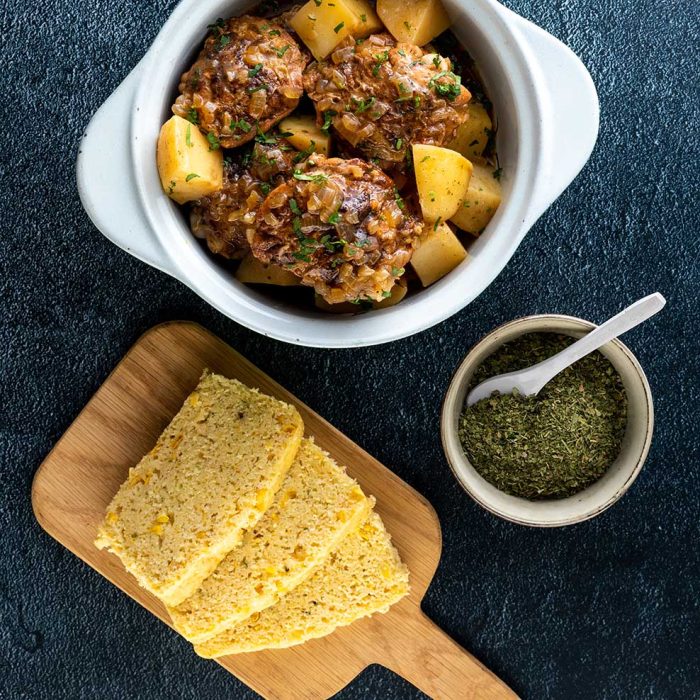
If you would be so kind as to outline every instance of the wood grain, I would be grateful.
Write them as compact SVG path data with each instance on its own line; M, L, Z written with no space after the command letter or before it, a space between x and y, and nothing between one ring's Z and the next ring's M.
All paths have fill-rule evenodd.
M378 510L411 573L411 594L386 614L363 620L323 638L285 650L275 650L224 657L218 662L264 697L278 699L327 698L341 689L369 664L378 663L393 669L433 698L514 698L514 694L497 678L423 615L419 605L437 567L441 551L441 533L437 516L428 502L408 485L214 335L196 324L175 322L157 326L142 336L103 384L44 461L35 477L32 492L33 509L42 527L57 540L167 624L169 620L161 603L138 586L116 557L93 547L93 539L107 505L132 466L149 450L195 385L205 367L296 405L305 422L306 431L357 479L366 493L376 496Z

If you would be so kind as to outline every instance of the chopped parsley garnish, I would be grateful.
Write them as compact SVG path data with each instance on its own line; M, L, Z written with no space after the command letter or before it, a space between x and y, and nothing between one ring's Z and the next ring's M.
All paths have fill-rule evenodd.
M186 176L185 180L186 182L190 182L193 179L201 177L198 174L194 173L190 173Z
M209 144L209 150L217 150L220 148L220 144L218 138L213 132L209 132L206 137Z
M441 63L441 56L438 54L436 54L433 58L433 63L435 67L439 67Z
M395 200L397 204L402 211L405 211L406 207L405 203L399 192L398 188L394 185L394 194Z
M186 119L195 125L199 123L199 119L198 114L195 108L191 107L187 112Z
M191 135L191 124L188 124L186 131L186 144L189 148L190 147L192 146Z
M260 188L262 192L266 197L268 195L271 190L271 185L267 183L263 182L261 183L260 184Z
M334 33L338 34L345 25L345 23L343 22L341 22L333 28Z
M274 29L270 31L269 32L269 36L273 37L276 36L280 36L281 34L280 30Z
M322 0L314 0L315 3L317 7L320 7L322 3Z
M338 114L333 110L329 110L324 113L324 122L321 128L322 131L327 134L329 130L332 123L332 117Z
M324 234L320 240L321 244L330 252L335 252L336 248L342 248L345 242L338 240L332 240L330 234Z
M316 148L316 143L312 139L308 148L301 151L294 156L293 161L294 163L298 163L303 160L304 160L314 153Z
M168 193L171 194L173 193L176 185L176 181L172 180L171 180L169 184Z
M328 176L322 173L308 174L304 173L299 170L295 170L293 176L295 179L303 181L310 181L316 183L322 183L328 181Z
M351 98L356 105L354 112L357 114L363 113L372 107L376 101L376 99L373 95L370 99L366 100L358 100L355 98Z
M387 290L383 291L382 292L382 297L387 298L391 296L392 294L392 292Z
M279 49L276 51L276 55L280 58L284 56L287 51L290 47L289 43L283 47Z
M302 230L301 218L299 216L295 216L292 223L294 232L299 240L300 246L299 250L292 255L297 259L306 262L310 262L310 255L314 253L320 246L320 245L315 239L305 236Z
M442 220L442 217L438 217L438 218L435 222L433 227L433 231L437 231L440 224Z
M461 77L450 71L441 71L430 80L428 85L440 95L444 97L449 101L453 101L461 94ZM450 82L439 82L446 77Z
M429 196L431 202L435 202L436 198L436 194L434 190L433 192L432 190L428 192L428 196Z
M493 177L498 181L500 181L502 174L502 169L503 168L499 167L493 171Z
M291 210L293 214L297 215L301 215L301 211L295 199L291 198L289 201L289 205Z
M368 311L373 308L372 299L357 297L359 298L350 301L350 303L357 305L361 307L363 311Z
M335 225L335 224L339 223L340 218L339 216L339 212L336 211L329 217L328 222Z
M394 267L393 266L391 270L392 276L398 277L403 275L405 271L406 270L402 267L400 268Z
M389 60L389 52L388 50L374 56L376 62L372 70L372 73L375 77L378 76L382 65Z
M360 18L363 23L365 23L367 22L367 18L366 14L362 14L361 13Z
M241 119L237 121L232 120L230 124L231 130L239 129L245 133L248 133L252 127L245 119Z
M257 124L257 134L255 138L256 142L266 145L277 145L278 141L277 137L272 132L264 133L261 131L259 124Z
M403 140L402 138L398 138L395 143L395 146L396 150L400 150L402 148L403 144Z
M263 67L263 63L257 63L253 68L248 71L248 77L253 77L257 76L260 71L261 71Z
M215 44L215 50L220 51L231 42L231 38L228 34L223 34L219 36Z
M231 43L231 37L223 32L226 22L220 17L212 24L208 25L208 28L211 32L212 37L214 37L214 51L221 51L226 45Z

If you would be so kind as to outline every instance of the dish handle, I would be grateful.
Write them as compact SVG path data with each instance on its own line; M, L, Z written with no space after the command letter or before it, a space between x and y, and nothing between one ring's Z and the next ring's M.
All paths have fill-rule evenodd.
M539 73L534 79L543 81L542 100L542 131L545 148L544 167L527 226L532 225L560 194L569 186L588 160L596 143L599 129L599 103L596 88L588 71L576 54L566 45L533 23L507 10L531 54L530 59Z
M113 243L143 261L171 275L175 275L174 267L166 251L153 233L143 212L136 186L125 174L132 172L131 144L131 121L135 91L142 71L143 60L133 70L95 114L86 128L79 149L76 168L77 184L80 198L84 208L95 226Z

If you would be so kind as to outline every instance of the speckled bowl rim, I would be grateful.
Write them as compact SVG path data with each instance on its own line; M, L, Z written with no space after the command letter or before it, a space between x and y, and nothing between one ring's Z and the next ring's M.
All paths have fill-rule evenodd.
M503 519L516 524L534 527L558 527L571 525L591 519L608 509L627 492L641 471L650 450L655 419L651 389L640 363L630 349L617 338L602 347L601 351L613 344L620 352L629 369L633 370L631 375L641 388L647 418L639 454L622 485L614 489L602 505L585 509L569 517L557 520L527 519L513 515L505 509L495 507L475 489L464 482L453 460L459 461L468 470L477 473L461 447L456 455L452 454L447 442L451 436L459 444L454 413L451 409L450 400L458 396L465 383L465 376L470 368L475 368L476 357L484 350L490 347L490 355L508 340L500 340L519 326L525 326L521 334L536 332L557 332L568 335L572 332L545 327L549 323L574 323L583 332L593 330L597 325L579 317L557 314L543 314L521 317L497 327L473 345L452 375L441 408L441 442L447 462L458 483L474 501L489 512ZM536 510L539 501L527 501ZM463 403L459 402L456 409L461 412ZM568 502L568 498L558 500L559 503ZM516 499L523 502L528 499ZM536 321L536 326L529 327Z

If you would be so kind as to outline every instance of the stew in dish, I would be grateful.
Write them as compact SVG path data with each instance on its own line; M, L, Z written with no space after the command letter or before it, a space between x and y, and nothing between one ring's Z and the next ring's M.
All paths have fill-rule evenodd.
M484 229L500 204L500 171L493 141L493 114L468 53L449 30L449 20L439 1L367 0L311 0L302 6L259 8L257 14L219 20L210 26L201 51L179 82L172 117L161 128L156 159L164 191L187 212L192 232L243 283L285 288L284 294L325 312L351 313L390 306L447 275L466 258L468 243Z

